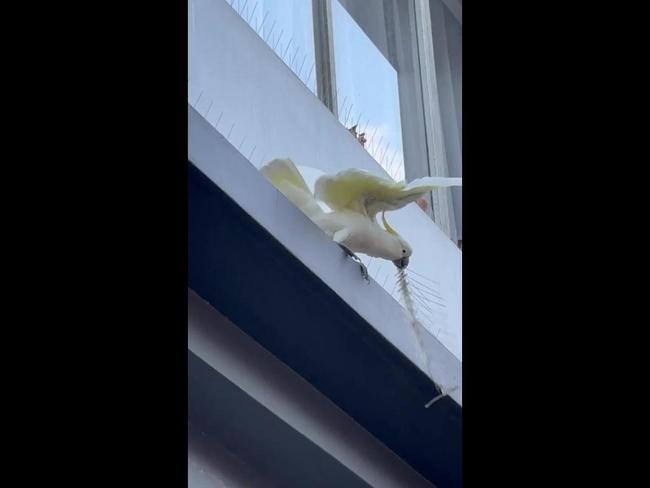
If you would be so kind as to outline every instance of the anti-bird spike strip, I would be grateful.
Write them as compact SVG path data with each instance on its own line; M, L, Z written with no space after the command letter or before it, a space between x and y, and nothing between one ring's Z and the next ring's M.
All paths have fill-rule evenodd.
M418 329L417 320L412 299L410 293L406 273L404 268L398 268L396 277L398 290L401 297L407 313L407 317L416 338L418 345L418 350L421 362L423 362L427 373L440 393L425 405L425 408L429 408L433 403L447 394L433 379L430 369L423 341Z
M420 356L421 362L423 362L427 372L429 372L428 359L425 352L424 344L417 328L417 319L413 302L409 288L405 270L404 268L398 268L396 276L397 280L398 291L404 306L407 313L407 317L412 328L418 344L418 349Z
M396 275L399 294L402 300L409 317L409 321L416 321L416 316L406 277L406 274L404 268L398 268Z

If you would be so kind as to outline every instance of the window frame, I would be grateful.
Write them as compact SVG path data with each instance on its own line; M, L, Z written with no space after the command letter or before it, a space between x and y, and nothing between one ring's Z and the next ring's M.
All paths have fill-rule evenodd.
M398 69L400 107L404 156L404 168L407 180L425 176L450 176L441 111L440 91L437 79L435 48L429 0L411 0L404 2L397 0L383 0L383 6L393 24L386 34L392 37L393 53L397 66L409 66L408 71L402 72ZM331 2L339 0L312 0L316 70L319 99L337 116L336 84L336 69L334 61ZM428 214L451 240L457 241L455 210L449 189L440 189L430 193ZM461 22L462 7L457 0L442 0L454 17Z

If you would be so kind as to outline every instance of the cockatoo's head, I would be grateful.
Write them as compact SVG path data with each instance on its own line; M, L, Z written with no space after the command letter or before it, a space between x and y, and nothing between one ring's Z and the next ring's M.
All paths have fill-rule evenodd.
M397 233L388 223L383 212L382 215L382 219L385 230L391 235L390 254L390 258L397 268L402 269L406 268L409 263L409 259L412 254L412 249L406 240Z
M409 244L401 237L397 235L400 246L399 252L401 253L399 258L393 260L393 264L400 269L406 268L409 263L409 259L412 253L412 250Z

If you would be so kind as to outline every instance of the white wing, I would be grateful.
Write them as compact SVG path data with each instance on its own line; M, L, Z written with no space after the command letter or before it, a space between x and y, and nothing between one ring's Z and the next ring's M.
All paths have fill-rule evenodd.
M322 176L316 181L314 194L316 198L325 202L334 210L345 210L357 212L365 215L374 220L374 218L378 212L398 209L414 201L437 187L462 186L462 178L426 177L414 180L408 184L395 182L388 179L379 177L362 170L351 169L337 173L335 176Z

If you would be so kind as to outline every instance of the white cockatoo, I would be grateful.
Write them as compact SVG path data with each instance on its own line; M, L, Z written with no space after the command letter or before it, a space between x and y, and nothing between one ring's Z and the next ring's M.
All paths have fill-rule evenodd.
M402 269L408 265L412 250L410 245L387 222L384 213L391 210L396 210L419 199L435 188L458 186L462 185L462 178L426 177L417 179L407 184L376 176L364 170L352 169L342 171L333 176L324 175L316 179L313 194L301 174L292 161L288 159L275 159L259 169L271 183L360 264L365 278L367 279L367 272L355 252L392 261L397 268ZM323 202L332 210L326 213L317 201ZM381 211L383 226L378 223L376 217Z

